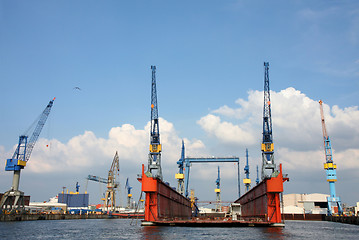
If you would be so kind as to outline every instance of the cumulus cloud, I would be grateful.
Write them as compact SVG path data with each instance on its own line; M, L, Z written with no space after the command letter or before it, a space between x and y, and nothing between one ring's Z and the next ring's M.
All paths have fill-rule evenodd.
M276 153L276 159L286 164L286 168L293 169L304 166L310 169L322 169L322 164L324 161L324 154L321 125L320 110L318 101L311 99L301 92L291 87L290 87L279 92L271 91L273 130L273 134ZM239 99L235 102L239 107L231 108L226 105L203 117L197 122L207 134L223 145L230 143L237 144L237 147L247 147L258 148L262 132L263 91L249 91L247 100ZM335 152L335 160L341 167L345 169L354 167L359 169L357 162L359 150L359 130L355 125L359 120L359 113L358 106L349 107L342 109L337 106L331 107L325 104L323 104L327 129L332 140L332 145Z

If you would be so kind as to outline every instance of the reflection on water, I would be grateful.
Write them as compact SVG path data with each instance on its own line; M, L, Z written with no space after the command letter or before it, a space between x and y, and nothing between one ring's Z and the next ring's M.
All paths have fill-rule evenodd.
M263 232L268 238L269 239L285 239L284 236L283 228L281 227L264 227L266 228L262 228Z
M142 239L157 239L161 240L162 238L162 234L161 227L155 226L143 226L142 229Z

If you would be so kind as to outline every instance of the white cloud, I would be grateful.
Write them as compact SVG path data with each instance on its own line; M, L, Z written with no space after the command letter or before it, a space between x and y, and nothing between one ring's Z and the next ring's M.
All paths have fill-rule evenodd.
M324 154L321 125L320 110L318 101L311 99L301 92L291 87L278 92L271 91L272 112L273 126L273 135L277 160L283 162L286 169L299 169L299 171L305 171L305 169L316 170L322 169L324 161ZM250 91L247 100L241 99L236 100L237 108L231 108L227 106L221 107L210 114L200 119L198 123L210 136L216 139L219 143L224 145L229 143L238 144L237 147L242 148L247 147L258 148L259 142L261 137L262 123L262 116L263 92L257 91ZM335 154L334 159L342 169L359 168L359 164L356 164L358 158L359 148L359 129L355 126L359 119L359 113L358 106L350 107L342 109L337 106L331 108L327 105L323 104L327 129L332 141L332 146ZM226 117L226 121L221 119Z

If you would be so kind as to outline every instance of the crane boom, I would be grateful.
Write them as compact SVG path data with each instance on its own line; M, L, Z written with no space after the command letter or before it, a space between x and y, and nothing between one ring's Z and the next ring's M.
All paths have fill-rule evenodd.
M332 151L331 142L329 137L327 133L323 109L322 102L321 100L319 101L320 107L321 118L323 137L325 154L326 162L324 165L324 169L326 170L327 181L329 182L330 194L330 195L327 199L328 205L328 209L327 213L328 215L332 215L337 212L340 216L343 212L340 197L336 197L335 182L337 181L336 170L337 166L334 164L332 155ZM335 207L337 207L337 211L336 212Z

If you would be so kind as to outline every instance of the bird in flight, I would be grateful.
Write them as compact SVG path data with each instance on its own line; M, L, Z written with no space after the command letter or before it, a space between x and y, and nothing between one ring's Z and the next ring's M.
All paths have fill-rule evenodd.
M72 88L76 90L81 90L81 88L77 87Z

